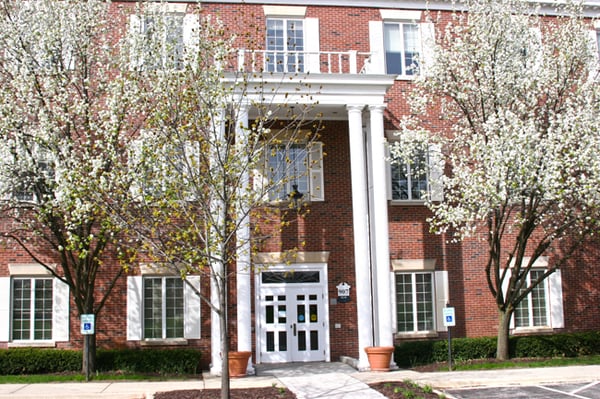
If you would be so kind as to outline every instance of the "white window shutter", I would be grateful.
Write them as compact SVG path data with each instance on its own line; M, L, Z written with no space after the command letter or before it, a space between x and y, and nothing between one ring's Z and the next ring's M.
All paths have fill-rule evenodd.
M391 271L390 276L390 292L392 307L392 313L391 317L392 325L392 331L394 334L398 332L397 329L397 305L396 282L396 273Z
M269 198L268 193L264 191L267 190L269 185L268 181L269 179L268 174L267 153L269 149L268 145L265 145L259 157L259 159L255 167L252 172L252 177L253 191L257 202L268 202Z
M127 340L142 340L143 294L143 281L141 276L128 276L127 279Z
M502 286L501 288L505 299L504 299L506 302L506 297L508 290L508 285L511 277L512 271L513 270L509 269L506 274L505 278L502 282ZM512 317L511 315L510 325L509 326L510 330L515 328L515 323L514 312ZM500 276L501 276L504 270L500 270Z
M309 148L309 162L310 196L310 201L324 201L324 187L323 164L323 144L320 142L313 142Z
M595 29L589 31L589 43L590 53L593 54L593 58L592 63L593 63L590 67L590 72L595 79L600 63L600 44L598 41L598 31Z
M386 157L386 166L385 170L386 176L386 197L388 201L392 200L393 198L392 187L392 162L393 160L391 158L389 145L385 145Z
M434 275L435 303L435 311L436 325L437 331L447 331L447 327L444 325L444 321L443 310L449 302L449 292L448 271L435 271Z
M421 46L421 58L419 64L420 69L419 73L427 76L428 67L433 63L434 59L435 43L435 39L434 24L430 22L419 23L421 39Z
M0 342L8 342L10 335L10 325L11 291L11 277L0 277Z
M135 70L141 68L143 65L143 43L142 39L143 27L143 22L142 18L138 15L133 14L129 16L129 22L128 31L130 51L129 68L131 70Z
M444 163L440 145L435 144L431 144L428 149L429 174L428 178L430 201L439 202L443 201L443 183Z
M69 341L70 323L69 286L58 278L53 278L53 341Z
M185 54L184 59L185 57L186 62L194 64L199 48L200 34L199 29L200 31L199 16L194 13L192 14L186 14L183 19L183 42Z
M383 21L369 21L370 54L371 53L369 66L368 69L368 73L377 74L385 74L385 54L383 32Z
M304 23L305 48L306 56L306 67L305 72L309 72L315 74L320 72L320 54L319 56L320 46L319 19L315 18L305 18Z
M548 277L548 284L550 304L550 323L552 328L564 328L564 313L563 306L562 283L561 270L557 270Z
M200 328L201 324L200 315L201 310L200 307L201 302L200 298L188 284L191 284L196 290L200 291L200 276L187 276L187 283L184 283L184 338L193 339L200 339Z

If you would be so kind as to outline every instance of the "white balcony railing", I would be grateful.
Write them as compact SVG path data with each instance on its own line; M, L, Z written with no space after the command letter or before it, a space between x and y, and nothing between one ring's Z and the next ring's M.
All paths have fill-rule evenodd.
M239 49L238 53L236 69L240 71L257 73L262 72L299 73L346 74L368 73L371 59L371 54L352 50L344 52L336 51L308 52L295 51L251 50Z

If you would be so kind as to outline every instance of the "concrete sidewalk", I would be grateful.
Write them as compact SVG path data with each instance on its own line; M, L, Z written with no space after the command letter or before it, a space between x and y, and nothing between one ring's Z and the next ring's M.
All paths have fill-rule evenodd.
M429 385L439 390L483 386L535 385L535 384L569 382L588 382L600 380L600 365L545 368L504 369L499 370L422 373L409 370L401 370L384 373L379 372L359 372L344 363L333 362L329 363L290 364L282 365L258 365L257 375L231 380L231 388L242 388L272 386L284 386L293 391L299 399L325 398L330 399L379 399L384 397L368 387L369 383L384 381L402 381L406 379L425 385ZM54 399L150 399L157 392L187 389L207 389L220 387L220 379L216 377L207 377L197 380L152 382L100 382L25 384L0 384L0 399L37 399L41 398Z

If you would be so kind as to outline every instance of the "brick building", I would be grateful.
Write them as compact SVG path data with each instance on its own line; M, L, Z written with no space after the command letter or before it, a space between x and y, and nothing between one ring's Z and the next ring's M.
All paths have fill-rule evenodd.
M452 11L452 2L331 0L317 2L289 1L201 1L201 13L218 15L233 30L254 24L264 36L256 38L260 51L239 53L246 61L254 57L275 75L297 67L308 73L305 83L322 88L313 95L325 123L317 150L326 153L299 187L310 199L310 214L300 218L277 239L271 239L251 261L256 265L269 265L252 273L239 273L233 288L229 318L234 346L253 353L253 363L312 361L337 361L342 355L358 359L358 368L368 367L364 346L388 345L408 339L443 339L447 333L441 311L448 303L456 309L456 325L452 336L491 336L498 330L498 315L481 267L488 254L477 240L449 244L444 236L430 233L426 218L430 215L421 198L423 189L433 196L441 194L432 172L428 177L412 175L386 162L385 139L393 140L400 118L409 112L406 97L415 75L410 67L416 55L427 58L429 42L439 27L428 19L426 7L445 18ZM159 347L188 346L209 352L212 368L219 370L218 329L209 309L180 281L140 265L118 282L97 326L97 340L101 347ZM4 247L0 249L0 347L33 346L80 348L82 339L67 289L19 249ZM600 328L600 290L599 247L592 242L588 250L572 259L568 266L553 274L538 290L540 309L525 308L512 333L529 333L596 330ZM145 298L162 292L164 305L168 294L182 298L177 305L184 310L184 328L172 334L149 335ZM186 35L186 17L191 14L197 2L168 2L183 43ZM38 313L46 300L47 321L41 333L16 328L17 322ZM282 259L283 251L305 242L292 265ZM590 18L599 16L598 4L589 4L584 10ZM208 282L195 277L191 283L208 290ZM544 256L537 266L543 270L553 258ZM132 2L113 3L114 7L132 8ZM164 311L158 323L168 324ZM269 63L267 52L280 61ZM285 85L300 87L293 78ZM247 118L252 118L254 110L247 109ZM293 45L292 52L284 44Z

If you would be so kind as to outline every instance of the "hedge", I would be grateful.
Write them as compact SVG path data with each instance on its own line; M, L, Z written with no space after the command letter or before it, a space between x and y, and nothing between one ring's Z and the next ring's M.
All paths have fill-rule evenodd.
M586 332L582 333L569 333L535 336L512 336L509 340L509 353L511 357L517 358L554 357L571 357L600 354L600 332ZM396 364L400 367L408 367L448 361L448 340L431 340L429 341L406 341L396 346L394 357ZM495 357L497 344L496 337L485 337L483 338L456 338L452 340L452 349L453 359L460 361L476 359L486 359Z
M148 349L144 350L134 349L121 349L117 350L97 350L97 371L122 371L136 373L184 374L198 374L201 352L193 349ZM68 372L80 372L82 364L82 352L73 350L30 348L13 348L0 351L0 375L37 374Z

